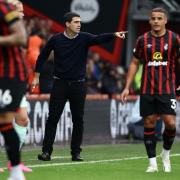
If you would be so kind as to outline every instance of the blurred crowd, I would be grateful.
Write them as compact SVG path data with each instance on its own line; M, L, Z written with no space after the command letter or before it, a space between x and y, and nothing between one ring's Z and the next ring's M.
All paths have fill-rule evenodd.
M113 65L109 62L105 61L101 59L99 54L97 53L90 52L87 61L88 61L87 66L87 90L88 94L90 94L101 93L110 95L113 94L119 94L122 90L125 84L125 72L123 68L122 67Z
M41 93L40 90L40 88L38 87L32 92L30 92L31 83L32 83L34 76L34 71L37 58L41 50L46 43L48 39L52 36L52 20L42 19L36 16L34 16L28 17L28 16L24 18L24 22L28 36L28 43L26 49L25 47L26 61L28 66L28 70L29 74L28 80L29 88L28 86L29 93ZM45 74L49 75L49 70L47 70L47 72Z

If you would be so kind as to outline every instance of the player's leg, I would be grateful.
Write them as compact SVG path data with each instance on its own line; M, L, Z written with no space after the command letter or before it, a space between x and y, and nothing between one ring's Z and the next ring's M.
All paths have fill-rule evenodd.
M163 134L163 149L161 154L162 158L163 166L165 172L171 172L170 155L170 151L174 141L176 133L175 118L175 116L173 115L163 115L161 116L164 121L165 125L165 128Z
M22 171L20 167L20 161L19 138L13 126L12 122L18 108L19 108L22 97L25 90L26 84L25 82L17 81L19 80L14 80L0 79L0 90L2 94L0 97L1 106L0 107L0 131L4 137L6 150L8 157L8 158L12 165L12 168L10 172L10 178L12 179L17 178L15 179L23 180L25 179Z
M83 160L80 155L81 151L81 146L83 138L84 123L83 120L84 112L84 108L86 93L86 87L85 82L77 82L70 84L70 99L69 97L70 107L72 115L73 129L72 134L71 145L71 149L72 161L83 161Z
M156 154L156 142L155 129L157 116L155 115L151 115L144 118L144 142L146 149L147 154L149 159L149 166L146 172L154 172L158 171L157 165Z
M0 126L2 126L1 123L4 124L6 123L5 118L6 120L7 115L6 117L5 114L0 114ZM2 168L0 168L0 173L3 173L4 171L4 169ZM11 119L7 120L10 122L11 122ZM14 113L13 112L13 114L14 114Z
M27 128L29 121L27 110L27 101L25 96L24 95L21 101L20 106L20 107L15 117L14 126L19 136L20 140L20 148L21 148L25 141L27 130Z
M20 107L18 111L15 116L15 120L13 121L13 125L19 137L20 141L20 149L21 149L23 144L24 144L27 132L27 128L29 120L27 110L27 101L25 96L24 95L21 101L20 106ZM21 162L20 165L21 169L25 172L32 172L32 169L24 165L25 164ZM10 170L12 167L10 161L8 164L8 169Z
M155 112L154 97L150 95L141 95L140 98L140 113L144 120L144 143L148 157L149 161L149 165L146 171L147 172L157 172L158 170L156 158L156 141L155 130L157 115L153 113Z
M165 126L165 128L163 134L163 149L161 154L162 158L163 166L165 172L171 172L171 167L169 154L175 138L176 132L176 121L175 123L176 115L175 111L176 107L176 100L174 95L163 95L159 97L158 96L159 102L159 108L158 110L161 115L162 120L163 119Z
M14 113L8 113L8 112L0 115L0 119L4 119L4 121L0 121L1 122L0 127L0 131L4 138L6 150L8 158L12 165L12 168L10 172L10 177L16 178L20 180L24 180L25 178L22 171L20 167L20 159L19 142L19 138L16 132L13 127L12 122L14 115ZM11 118L11 122L9 121Z
M67 83L62 80L55 80L52 91L51 91L49 107L49 116L46 122L45 129L45 133L43 141L42 154L39 154L38 157L39 160L48 161L52 160L51 159L51 155L53 151L53 145L55 138L56 133L57 125L59 121L65 105L68 98L67 97L68 92Z

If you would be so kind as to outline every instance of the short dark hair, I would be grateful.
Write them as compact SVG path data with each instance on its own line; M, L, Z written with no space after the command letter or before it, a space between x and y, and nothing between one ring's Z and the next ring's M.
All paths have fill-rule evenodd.
M165 9L161 7L156 7L158 8L153 8L150 13L151 15L153 12L157 12L164 13L166 17L168 17L168 13Z
M67 12L66 14L65 12L64 19L64 24L67 22L71 22L74 16L75 17L80 17L80 15L76 13L72 12Z

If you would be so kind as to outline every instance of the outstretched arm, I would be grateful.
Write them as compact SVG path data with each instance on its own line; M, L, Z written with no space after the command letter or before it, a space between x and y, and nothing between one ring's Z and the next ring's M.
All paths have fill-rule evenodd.
M127 32L128 31L120 31L122 32L107 33L105 33L97 35L89 34L88 32L88 43L90 46L95 45L106 43L111 41L116 37L120 38L125 39Z
M127 97L129 94L129 90L132 82L139 66L139 60L137 58L133 57L133 59L130 65L127 75L126 84L124 89L122 93L121 94L121 99L123 103L126 101Z

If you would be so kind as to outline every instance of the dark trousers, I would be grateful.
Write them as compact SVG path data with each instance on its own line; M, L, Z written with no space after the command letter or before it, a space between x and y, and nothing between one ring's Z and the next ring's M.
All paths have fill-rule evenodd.
M76 154L81 152L81 148L80 147L82 143L83 133L83 122L84 108L86 93L86 88L85 81L69 81L56 79L53 86L51 93L50 99L49 110L49 116L46 123L45 130L45 136L43 142L43 146L42 150L43 152L47 152L51 155L53 150L53 145L55 138L57 126L67 100L69 100L70 106L70 108L72 115L73 128L71 142L71 155Z

